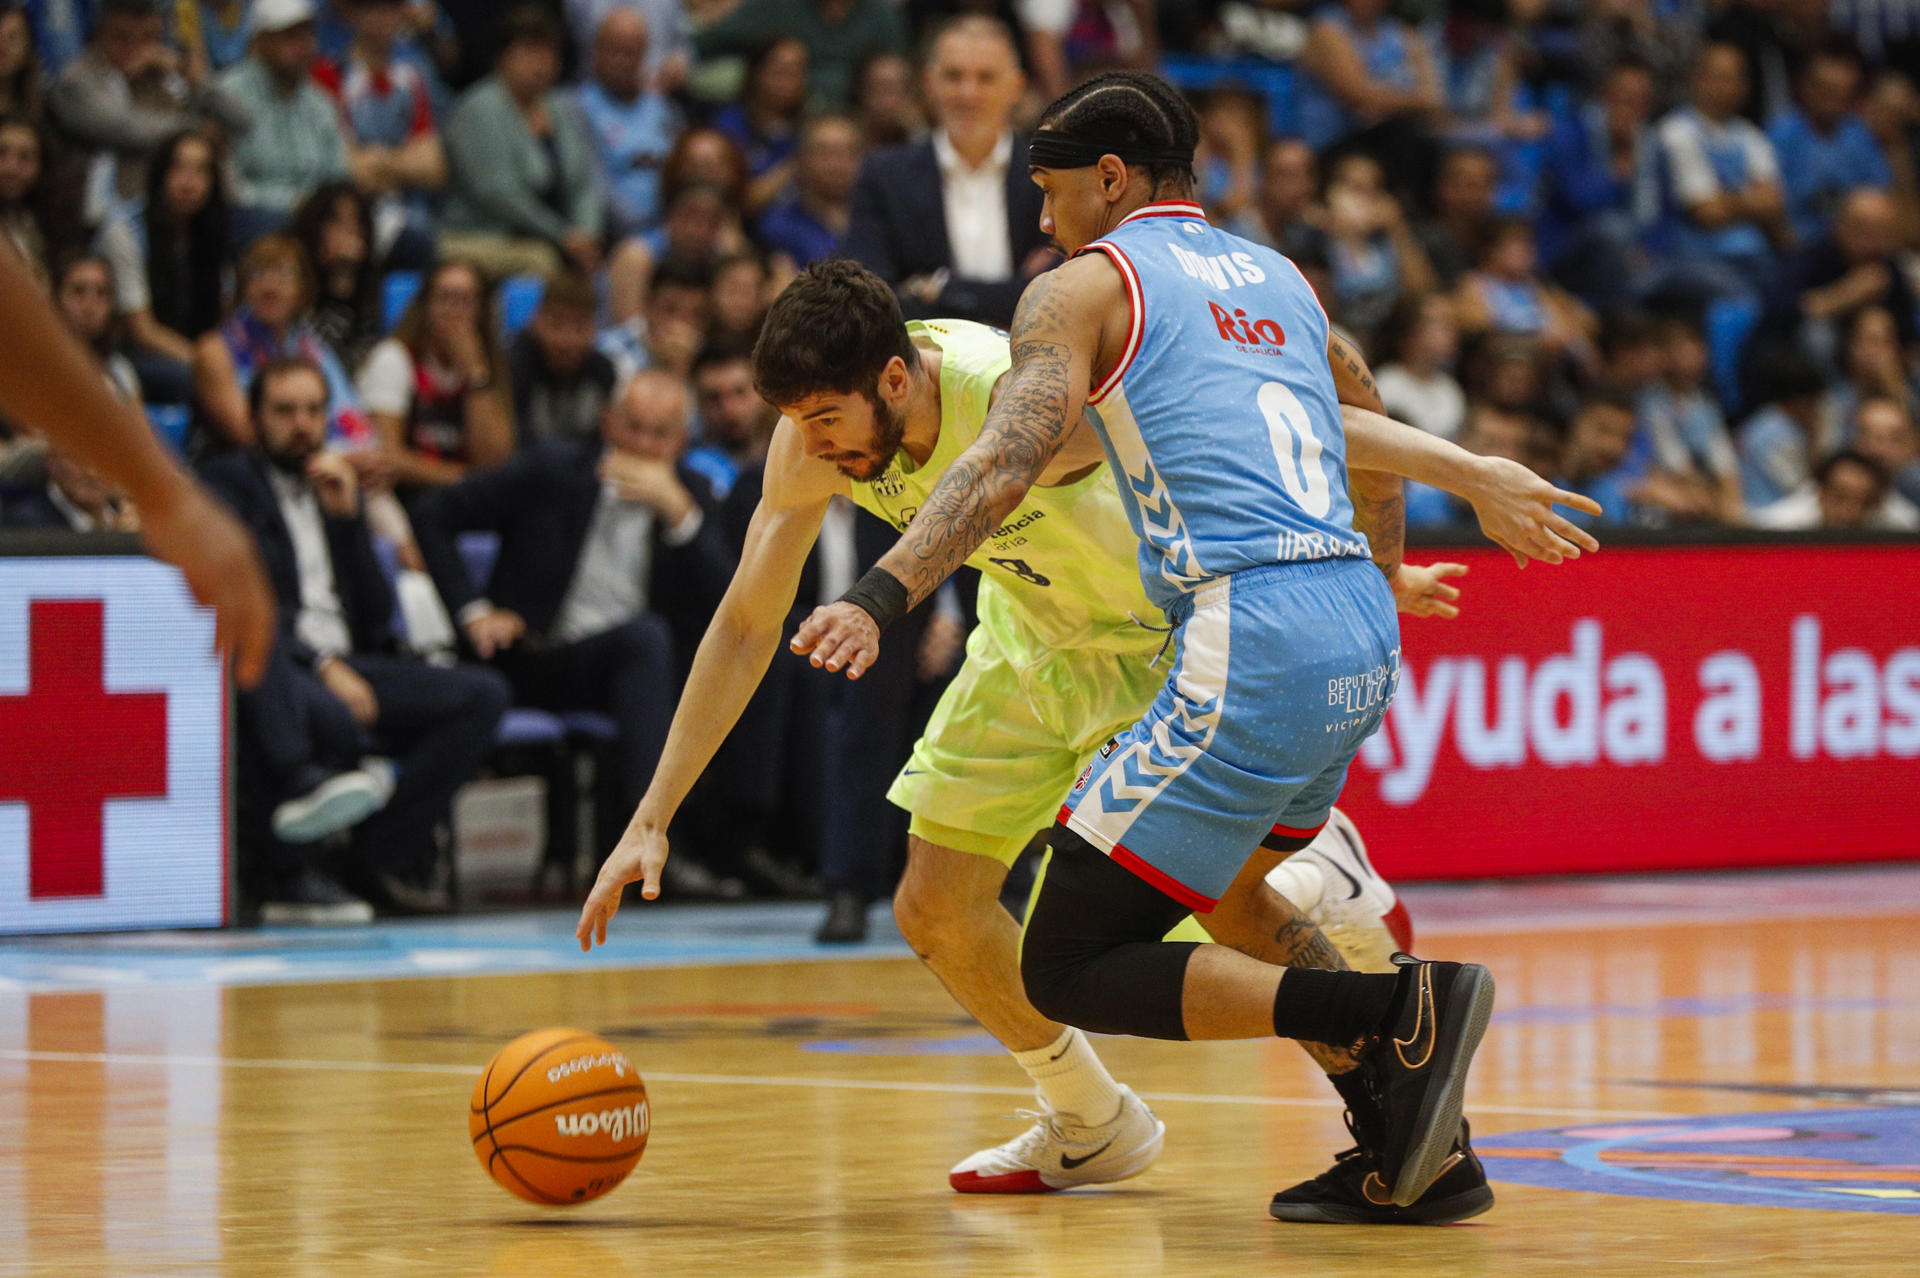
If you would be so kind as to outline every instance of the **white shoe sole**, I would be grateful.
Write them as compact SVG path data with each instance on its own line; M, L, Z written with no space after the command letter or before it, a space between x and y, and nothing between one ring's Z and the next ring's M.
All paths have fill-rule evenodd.
M332 778L307 795L284 803L275 809L272 820L273 832L283 842L295 844L311 843L352 827L377 812L383 806L382 787L376 779L363 772L348 772Z

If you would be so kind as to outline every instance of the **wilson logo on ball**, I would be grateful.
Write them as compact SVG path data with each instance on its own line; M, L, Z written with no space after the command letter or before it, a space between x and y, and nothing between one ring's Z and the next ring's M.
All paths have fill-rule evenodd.
M564 1136L575 1137L603 1135L616 1142L647 1134L651 1128L648 1103L643 1101L633 1105L580 1114L555 1115L557 1131Z

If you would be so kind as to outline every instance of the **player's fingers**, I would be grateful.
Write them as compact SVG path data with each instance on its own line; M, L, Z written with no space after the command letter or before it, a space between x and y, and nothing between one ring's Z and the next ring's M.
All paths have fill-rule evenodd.
M1441 601L1450 601L1457 600L1460 596L1460 592L1457 588L1438 582L1433 587L1431 598Z
M828 672L837 672L847 665L855 650L855 643L851 637L837 631L822 640L815 654Z
M1459 614L1458 608L1450 604L1436 600L1432 603L1428 614L1445 619L1457 618Z
M1546 521L1549 529L1562 538L1584 551L1597 551L1600 545L1593 535L1555 512Z
M1469 570L1467 565L1448 561L1429 565L1428 570L1437 578L1443 579L1467 575Z
M1528 561L1528 556L1522 551L1510 545L1505 547L1513 557L1518 568L1524 570Z
M647 900L657 899L660 893L660 878L664 863L665 856L652 856L643 861L643 872L642 897Z
M1604 512L1597 501L1584 495L1554 488L1551 494L1551 499L1554 504L1569 506L1595 516L1600 516Z
M816 608L797 630L791 642L792 651L803 654L812 651L819 640L826 625L823 608Z

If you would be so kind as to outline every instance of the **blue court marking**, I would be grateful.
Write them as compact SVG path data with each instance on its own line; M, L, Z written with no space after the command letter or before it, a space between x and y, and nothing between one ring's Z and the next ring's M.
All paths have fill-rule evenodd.
M1475 1141L1493 1179L1560 1189L1696 1202L1920 1215L1920 1107L1891 1107L1724 1115L1596 1129L1590 1126L1503 1134ZM1527 1156L1503 1155L1503 1149L1535 1151Z
M859 946L821 946L811 940L823 907L814 903L654 907L626 905L610 927L608 944L582 955L572 934L578 915L573 909L421 920L396 920L349 928L272 927L250 930L161 932L26 938L0 942L0 989L55 990L150 984L205 984L238 985L701 965L912 957L912 952L881 910L872 919L873 940Z

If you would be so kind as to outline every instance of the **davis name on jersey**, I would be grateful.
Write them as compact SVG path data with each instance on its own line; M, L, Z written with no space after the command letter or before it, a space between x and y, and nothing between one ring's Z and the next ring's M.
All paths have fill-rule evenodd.
M1329 324L1310 287L1288 258L1210 226L1197 204L1181 201L1146 205L1084 251L1105 253L1122 275L1133 319L1121 361L1089 397L1087 416L1102 438L1141 547L1140 573L1153 600L1168 608L1209 580L1266 564L1370 556L1367 540L1353 529L1339 405L1326 356Z

